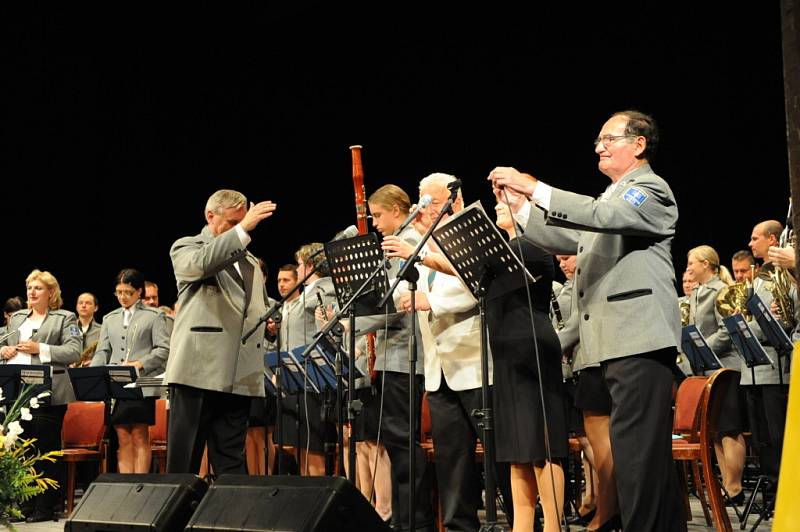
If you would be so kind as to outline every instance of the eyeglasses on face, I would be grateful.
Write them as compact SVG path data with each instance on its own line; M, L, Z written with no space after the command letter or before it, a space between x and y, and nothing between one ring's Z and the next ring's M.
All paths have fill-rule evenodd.
M120 290L116 290L113 294L117 297L121 297L125 296L129 297L135 294L135 290L126 289L122 289Z
M611 145L624 138L635 138L637 135L604 135L595 139L593 142L594 147L597 147L601 142L605 147L609 147Z

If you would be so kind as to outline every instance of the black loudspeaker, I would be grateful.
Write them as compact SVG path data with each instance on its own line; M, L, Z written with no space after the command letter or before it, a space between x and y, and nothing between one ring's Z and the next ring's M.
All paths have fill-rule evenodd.
M65 523L64 532L78 532L158 531L173 532L183 530L208 488L207 484L198 476L191 474L103 474L90 484L74 511Z
M340 477L255 476L240 475L221 475L210 488L186 527L186 531L245 531L316 532L391 531L361 493L347 480Z

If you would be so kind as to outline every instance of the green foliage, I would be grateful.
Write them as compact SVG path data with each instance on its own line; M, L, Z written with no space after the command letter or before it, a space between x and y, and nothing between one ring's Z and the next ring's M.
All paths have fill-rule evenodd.
M42 454L34 448L35 439L24 439L19 437L22 432L19 422L20 418L27 421L31 418L30 409L38 408L38 399L45 395L32 396L33 387L25 386L21 394L9 409L0 427L0 525L16 530L9 520L23 517L19 505L48 489L58 488L58 484L55 480L43 477L35 468L36 463L43 460L55 462L61 451L54 451ZM0 389L0 400L3 394Z

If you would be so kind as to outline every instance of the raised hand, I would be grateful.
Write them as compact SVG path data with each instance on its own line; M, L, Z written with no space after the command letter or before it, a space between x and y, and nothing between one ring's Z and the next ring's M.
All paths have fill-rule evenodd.
M243 229L248 232L252 231L261 221L271 216L278 206L271 201L261 201L263 202L255 203L251 202L249 210L241 221L240 224Z

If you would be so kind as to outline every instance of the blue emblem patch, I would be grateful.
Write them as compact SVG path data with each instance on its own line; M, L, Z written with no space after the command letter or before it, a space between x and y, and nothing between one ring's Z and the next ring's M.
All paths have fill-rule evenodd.
M631 187L626 190L623 196L623 199L635 207L639 207L645 202L648 197L648 195L641 190L635 187Z
M82 336L82 334L79 328L75 325L71 325L69 328L69 333L71 337Z

